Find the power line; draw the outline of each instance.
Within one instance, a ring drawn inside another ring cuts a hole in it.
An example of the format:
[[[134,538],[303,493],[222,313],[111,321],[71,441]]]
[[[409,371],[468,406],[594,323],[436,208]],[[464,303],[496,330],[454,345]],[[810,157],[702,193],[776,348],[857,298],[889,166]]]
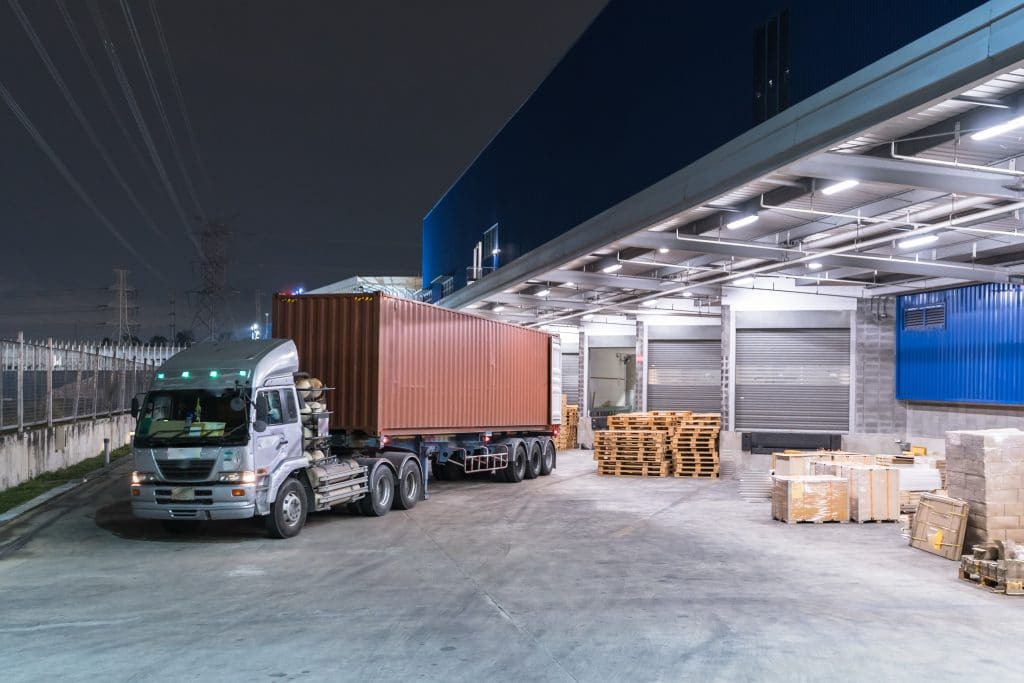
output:
[[[114,119],[124,139],[128,145],[138,165],[143,169],[152,188],[158,192],[163,190],[153,172],[150,163],[146,161],[134,138],[129,131],[125,121],[118,109],[101,75],[95,62],[90,55],[69,11],[66,6],[64,0],[56,0],[57,5],[60,12],[92,79],[96,85],[107,108]]]
[[[166,66],[185,126],[195,160],[208,190],[211,186],[211,182],[201,155],[199,146],[187,110],[181,86],[174,67],[170,50],[165,37],[162,23],[155,0],[149,0],[149,5]]]
[[[8,0],[9,5],[15,14],[47,69],[76,118],[109,170],[128,196],[133,205],[157,235],[166,240],[166,236],[149,213],[142,205],[138,198],[116,166],[74,97],[24,11],[17,0]]]
[[[113,236],[144,266],[163,280],[162,274],[157,270],[137,251],[99,208],[60,158],[35,127],[4,85],[0,81],[0,95],[25,129],[48,158],[80,198],[90,209]]]
[[[186,216],[183,208],[160,157],[148,127],[143,117],[133,90],[129,82],[106,25],[98,6],[94,0],[89,0],[88,5],[93,19],[105,48],[110,63],[149,153],[154,165],[188,236],[197,250],[201,251],[199,242]]]
[[[206,215],[180,152],[180,148],[172,128],[156,84],[149,62],[142,45],[141,36],[126,0],[121,0],[120,5],[129,30],[130,36],[143,69],[144,74],[160,118],[170,143],[172,153],[193,203],[200,215],[200,219],[205,223]]]

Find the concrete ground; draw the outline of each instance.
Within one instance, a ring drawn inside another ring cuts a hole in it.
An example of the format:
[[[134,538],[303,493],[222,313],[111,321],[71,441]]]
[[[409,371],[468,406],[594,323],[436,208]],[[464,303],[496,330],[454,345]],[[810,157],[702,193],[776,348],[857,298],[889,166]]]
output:
[[[554,475],[514,485],[486,481],[438,482],[431,499],[409,512],[393,512],[381,519],[319,513],[295,540],[269,541],[253,523],[210,525],[194,537],[174,538],[129,516],[126,467],[0,529],[0,675],[4,681],[290,680],[567,681],[890,681],[922,674],[932,681],[1018,679],[1021,662],[1017,635],[1024,630],[1024,599],[991,594],[956,579],[956,563],[908,547],[894,524],[786,525],[770,520],[769,504],[738,499],[735,481],[597,477],[588,452],[562,453]]]

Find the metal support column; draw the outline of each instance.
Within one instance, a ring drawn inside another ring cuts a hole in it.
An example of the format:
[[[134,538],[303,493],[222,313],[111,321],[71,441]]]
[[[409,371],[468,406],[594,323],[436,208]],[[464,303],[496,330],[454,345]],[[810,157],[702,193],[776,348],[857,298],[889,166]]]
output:
[[[636,386],[634,396],[634,404],[631,408],[635,411],[647,412],[647,326],[645,322],[637,319],[636,326],[635,363],[636,377]]]
[[[24,333],[19,331],[17,339],[18,343],[16,392],[17,430],[19,434],[23,433],[24,427],[24,378],[25,356],[25,346]]]
[[[47,359],[46,382],[46,414],[47,428],[52,430],[53,424],[53,383],[54,351],[53,338],[47,338]]]

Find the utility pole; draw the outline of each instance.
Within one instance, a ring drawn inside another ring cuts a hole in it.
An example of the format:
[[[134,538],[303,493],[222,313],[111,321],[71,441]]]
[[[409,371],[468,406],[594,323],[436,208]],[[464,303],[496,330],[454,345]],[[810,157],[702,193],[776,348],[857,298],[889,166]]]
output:
[[[175,308],[176,302],[173,292],[169,302],[169,342],[174,345],[175,341],[176,327],[176,322],[175,318],[176,314]]]
[[[128,285],[129,270],[122,268],[114,268],[116,279],[115,283],[111,288],[115,296],[113,308],[117,311],[116,320],[112,317],[108,324],[116,333],[114,340],[115,344],[123,342],[126,338],[137,336],[138,330],[138,324],[135,320],[137,311],[136,296],[136,290]]]
[[[227,287],[226,282],[227,260],[227,244],[231,230],[224,221],[211,221],[201,226],[200,233],[201,259],[200,264],[200,287],[197,291],[198,299],[192,326],[196,341],[215,340],[221,335],[225,315]]]

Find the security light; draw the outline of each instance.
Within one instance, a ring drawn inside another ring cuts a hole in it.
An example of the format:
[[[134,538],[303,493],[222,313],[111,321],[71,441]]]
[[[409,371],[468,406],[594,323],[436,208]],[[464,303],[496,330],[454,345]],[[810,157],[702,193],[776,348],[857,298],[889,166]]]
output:
[[[751,214],[727,223],[726,225],[727,229],[737,229],[751,224],[759,220],[759,216],[756,214]]]
[[[1024,126],[1024,116],[1020,116],[998,125],[982,130],[971,135],[971,139],[980,141],[989,139]]]
[[[822,189],[822,194],[827,195],[831,195],[839,193],[849,189],[858,185],[859,181],[851,179],[845,180],[829,186]]]
[[[938,235],[931,234],[921,236],[901,241],[897,244],[900,249],[911,249],[934,243],[938,240]]]

